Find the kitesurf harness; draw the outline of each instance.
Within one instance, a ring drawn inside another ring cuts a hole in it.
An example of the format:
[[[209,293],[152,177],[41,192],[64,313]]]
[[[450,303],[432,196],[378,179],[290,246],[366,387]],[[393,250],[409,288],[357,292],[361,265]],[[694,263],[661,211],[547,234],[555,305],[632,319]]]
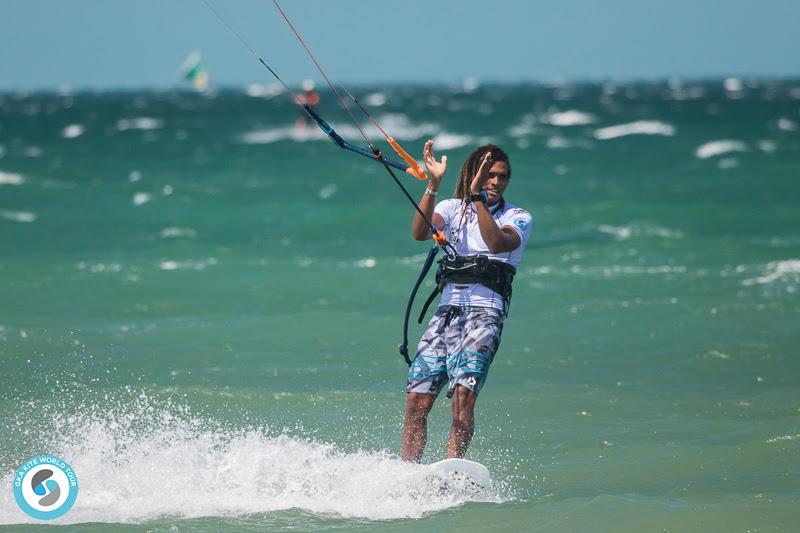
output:
[[[442,292],[448,283],[463,284],[480,284],[499,294],[504,299],[504,312],[508,314],[512,292],[512,283],[516,271],[515,267],[503,261],[491,259],[484,255],[462,256],[454,253],[446,256],[439,260],[439,266],[436,273],[436,286],[424,304],[421,311],[417,322],[421,324],[431,303]],[[439,247],[434,245],[429,252],[424,262],[419,276],[413,288],[406,307],[403,329],[403,342],[399,346],[399,350],[406,363],[410,366],[411,362],[408,352],[408,329],[410,313],[417,291],[424,280],[432,265]],[[501,199],[500,205],[492,210],[492,214],[503,209],[505,201]]]

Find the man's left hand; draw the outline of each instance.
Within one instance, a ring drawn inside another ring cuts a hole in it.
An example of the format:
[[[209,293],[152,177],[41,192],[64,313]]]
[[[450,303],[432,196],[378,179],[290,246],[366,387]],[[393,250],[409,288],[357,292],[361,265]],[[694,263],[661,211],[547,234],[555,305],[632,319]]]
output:
[[[479,194],[483,187],[490,177],[489,173],[493,162],[491,152],[487,152],[482,159],[478,170],[471,183],[470,190],[470,194]]]

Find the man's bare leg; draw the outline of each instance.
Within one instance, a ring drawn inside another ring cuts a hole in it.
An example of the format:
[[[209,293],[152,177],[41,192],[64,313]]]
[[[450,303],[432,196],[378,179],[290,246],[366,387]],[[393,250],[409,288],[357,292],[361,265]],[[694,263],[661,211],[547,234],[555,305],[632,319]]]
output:
[[[434,403],[436,397],[428,394],[412,393],[407,393],[406,411],[403,428],[401,457],[404,461],[413,462],[420,462],[422,457],[427,438],[427,417]]]
[[[446,458],[463,458],[467,451],[474,432],[474,408],[477,398],[477,394],[464,386],[457,385],[452,399],[452,414],[453,418],[452,423]]]

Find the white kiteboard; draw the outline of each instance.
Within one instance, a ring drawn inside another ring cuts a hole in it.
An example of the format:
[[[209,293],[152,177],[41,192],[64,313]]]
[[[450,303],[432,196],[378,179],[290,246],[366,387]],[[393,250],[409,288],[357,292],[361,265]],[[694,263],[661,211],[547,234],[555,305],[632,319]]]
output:
[[[470,460],[455,458],[447,459],[428,465],[428,470],[434,475],[442,480],[446,485],[456,489],[465,490],[469,492],[481,492],[491,490],[491,477],[488,468],[481,464]]]

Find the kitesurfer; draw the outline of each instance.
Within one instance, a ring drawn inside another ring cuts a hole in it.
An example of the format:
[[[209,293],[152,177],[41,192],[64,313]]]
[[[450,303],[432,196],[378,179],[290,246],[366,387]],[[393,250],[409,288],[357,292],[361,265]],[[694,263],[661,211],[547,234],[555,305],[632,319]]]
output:
[[[303,80],[302,88],[303,90],[301,95],[299,95],[298,104],[303,105],[308,105],[312,107],[319,105],[320,101],[320,95],[315,89],[315,83],[309,79]],[[296,132],[303,132],[308,126],[308,116],[302,109],[300,114],[296,120],[294,126]]]
[[[437,277],[437,287],[442,296],[438,308],[422,336],[408,374],[406,408],[402,439],[402,460],[416,462],[421,460],[427,438],[427,417],[440,391],[449,382],[447,396],[452,399],[452,422],[446,458],[459,458],[465,455],[474,431],[474,408],[479,393],[485,383],[490,365],[497,351],[511,295],[511,282],[531,232],[532,220],[529,212],[505,201],[504,194],[511,176],[511,166],[507,154],[494,144],[480,146],[469,155],[462,167],[453,198],[435,203],[446,168],[447,155],[436,161],[432,143],[429,139],[424,146],[424,162],[431,180],[418,205],[425,218],[416,213],[412,223],[412,235],[417,241],[431,239],[431,229],[424,219],[432,220],[434,226],[443,231],[457,253],[442,259]]]

